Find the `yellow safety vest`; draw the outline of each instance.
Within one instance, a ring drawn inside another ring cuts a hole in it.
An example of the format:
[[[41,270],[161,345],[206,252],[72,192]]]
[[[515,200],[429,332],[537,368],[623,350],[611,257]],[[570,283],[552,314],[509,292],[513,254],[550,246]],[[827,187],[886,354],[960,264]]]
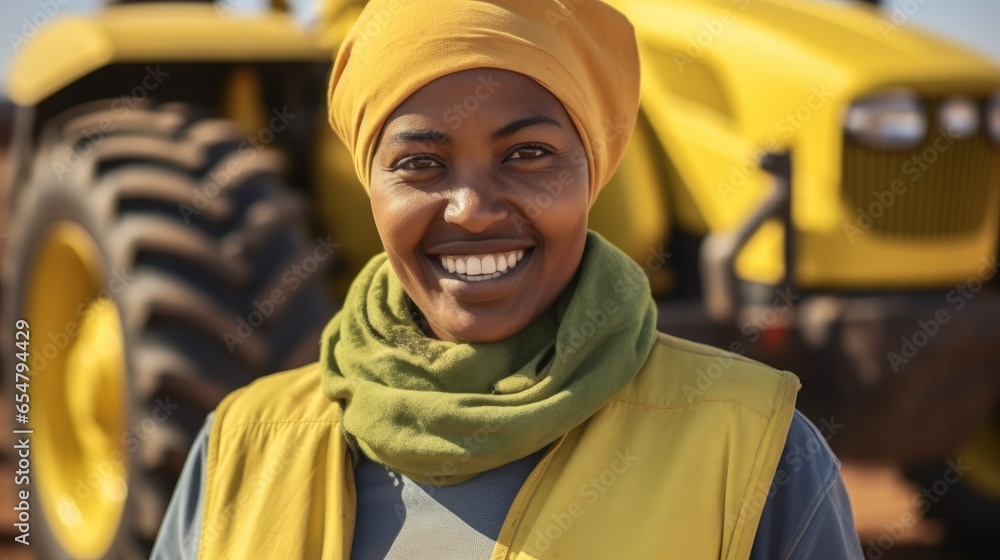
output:
[[[491,560],[510,559],[748,559],[762,511],[792,418],[799,379],[735,354],[661,334],[644,367],[629,384],[598,413],[551,445],[517,494],[498,537]],[[355,522],[356,496],[350,454],[339,423],[338,407],[322,396],[318,364],[266,377],[228,396],[217,409],[209,441],[199,560],[349,559]]]

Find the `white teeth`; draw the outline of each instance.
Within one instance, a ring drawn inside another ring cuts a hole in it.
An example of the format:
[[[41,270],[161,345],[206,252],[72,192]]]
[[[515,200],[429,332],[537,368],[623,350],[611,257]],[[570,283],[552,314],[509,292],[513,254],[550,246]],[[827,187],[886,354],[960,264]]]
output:
[[[467,274],[471,276],[472,275],[478,275],[482,273],[482,265],[479,257],[473,256],[468,256],[466,264]]]
[[[450,273],[457,274],[467,281],[480,281],[495,278],[516,266],[524,257],[524,250],[520,250],[496,254],[448,256],[439,256],[442,267]]]
[[[497,268],[495,258],[493,255],[488,255],[482,258],[482,274],[492,274],[496,272]]]

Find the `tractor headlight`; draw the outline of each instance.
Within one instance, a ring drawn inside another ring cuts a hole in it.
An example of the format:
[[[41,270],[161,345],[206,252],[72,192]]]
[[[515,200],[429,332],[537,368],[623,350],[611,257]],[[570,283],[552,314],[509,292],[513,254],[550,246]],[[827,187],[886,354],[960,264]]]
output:
[[[845,116],[845,128],[850,135],[858,141],[876,148],[893,149],[903,149],[915,147],[924,139],[927,129],[927,121],[922,102],[916,93],[907,91],[895,91],[870,96],[852,103]]]
[[[951,97],[944,100],[940,108],[939,117],[940,123],[949,136],[957,139],[966,138],[975,134],[979,130],[980,116],[980,110],[976,103],[968,97]]]
[[[990,137],[995,142],[1000,143],[1000,92],[998,92],[988,101],[987,108],[986,123]]]

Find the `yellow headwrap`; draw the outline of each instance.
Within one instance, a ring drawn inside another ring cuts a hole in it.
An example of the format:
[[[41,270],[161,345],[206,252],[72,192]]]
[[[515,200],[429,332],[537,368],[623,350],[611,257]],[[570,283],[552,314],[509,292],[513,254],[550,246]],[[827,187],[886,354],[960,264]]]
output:
[[[629,21],[620,12],[597,0],[371,0],[349,32],[337,56],[329,88],[329,116],[332,127],[352,152],[357,173],[367,191],[377,140],[387,117],[408,97],[433,80],[449,74],[476,68],[493,68],[522,73],[546,88],[562,103],[574,123],[586,150],[590,171],[590,204],[610,179],[622,157],[635,123],[639,98],[639,63],[634,31]]]

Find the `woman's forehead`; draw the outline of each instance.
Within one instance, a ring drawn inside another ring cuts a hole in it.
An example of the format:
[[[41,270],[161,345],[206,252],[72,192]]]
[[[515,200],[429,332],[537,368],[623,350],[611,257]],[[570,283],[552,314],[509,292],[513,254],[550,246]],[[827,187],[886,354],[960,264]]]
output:
[[[484,68],[463,71],[440,77],[422,87],[402,102],[387,119],[383,132],[387,139],[398,129],[416,129],[425,128],[446,131],[454,131],[468,124],[500,126],[510,124],[512,120],[536,117],[564,125],[570,122],[564,107],[554,95],[530,77],[512,71]]]

